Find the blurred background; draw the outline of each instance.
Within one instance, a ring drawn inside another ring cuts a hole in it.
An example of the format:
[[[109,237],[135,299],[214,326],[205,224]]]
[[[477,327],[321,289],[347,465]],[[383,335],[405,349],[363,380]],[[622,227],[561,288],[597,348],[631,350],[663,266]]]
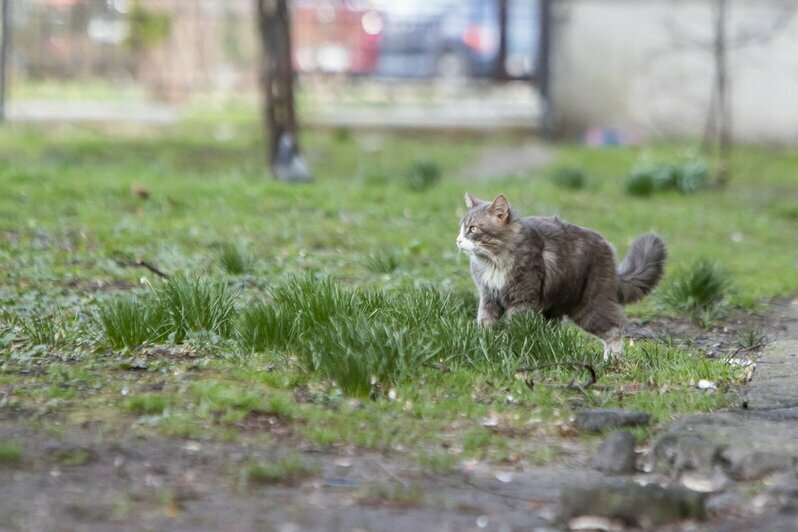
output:
[[[738,138],[753,141],[798,142],[798,29],[795,0],[640,0],[289,0],[298,104],[303,124],[325,126],[544,130],[597,143],[624,143],[659,137],[696,137],[704,134],[718,114],[718,98],[726,101]],[[255,0],[4,0],[8,20],[5,89],[7,118],[16,121],[122,121],[171,123],[185,114],[212,113],[224,109],[257,112],[261,56]],[[726,87],[718,93],[718,77]]]

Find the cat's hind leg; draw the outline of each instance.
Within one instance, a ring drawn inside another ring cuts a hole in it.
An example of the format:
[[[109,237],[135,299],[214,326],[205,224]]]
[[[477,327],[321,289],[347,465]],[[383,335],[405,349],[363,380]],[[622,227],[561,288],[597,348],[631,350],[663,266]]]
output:
[[[576,324],[589,333],[599,338],[604,343],[604,361],[623,355],[623,346],[622,331],[624,319],[623,307],[615,301],[606,301],[600,304],[594,303],[584,306],[571,314],[571,318]]]
[[[620,357],[623,353],[624,348],[622,334],[622,329],[615,327],[603,333],[599,336],[604,345],[604,349],[603,358],[605,362],[612,358]]]

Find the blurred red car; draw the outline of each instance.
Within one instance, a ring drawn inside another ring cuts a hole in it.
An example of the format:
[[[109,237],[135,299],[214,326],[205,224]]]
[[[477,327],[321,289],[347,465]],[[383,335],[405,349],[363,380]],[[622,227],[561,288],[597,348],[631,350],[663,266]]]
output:
[[[369,74],[375,72],[379,58],[381,40],[383,33],[383,19],[381,14],[366,1],[346,0],[295,0],[291,3],[293,43],[294,54],[293,59],[294,67],[297,72],[308,72],[358,74]]]

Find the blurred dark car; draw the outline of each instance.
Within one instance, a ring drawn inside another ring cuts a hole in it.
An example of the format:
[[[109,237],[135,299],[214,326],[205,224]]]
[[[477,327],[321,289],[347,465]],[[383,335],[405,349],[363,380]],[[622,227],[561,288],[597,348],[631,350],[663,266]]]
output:
[[[291,2],[292,16],[292,33],[294,53],[293,61],[295,70],[301,72],[360,74],[370,74],[375,72],[379,56],[379,50],[383,29],[383,17],[368,1],[348,0],[295,0]]]
[[[414,77],[419,78],[438,77],[452,79],[471,77],[489,77],[495,75],[499,51],[500,34],[499,0],[375,0],[383,16],[384,24],[377,74],[388,77]],[[539,44],[539,0],[508,0],[507,47],[505,65],[508,77],[528,80],[533,75]]]

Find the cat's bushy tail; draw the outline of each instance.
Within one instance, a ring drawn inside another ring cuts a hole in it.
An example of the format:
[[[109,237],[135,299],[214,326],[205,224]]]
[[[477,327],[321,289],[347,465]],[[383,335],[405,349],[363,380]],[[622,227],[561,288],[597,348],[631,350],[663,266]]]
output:
[[[661,238],[655,234],[649,233],[640,236],[634,240],[627,255],[617,268],[618,276],[618,299],[621,304],[633,303],[641,299],[653,289],[661,278],[663,274],[664,265],[667,254],[665,245]]]

